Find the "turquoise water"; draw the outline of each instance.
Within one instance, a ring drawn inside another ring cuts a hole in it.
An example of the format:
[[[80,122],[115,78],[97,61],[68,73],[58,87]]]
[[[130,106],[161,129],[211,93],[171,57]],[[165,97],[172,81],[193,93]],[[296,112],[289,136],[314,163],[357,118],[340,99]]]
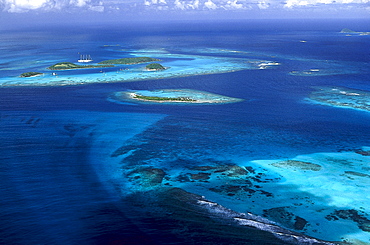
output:
[[[354,244],[369,243],[370,209],[367,199],[370,175],[369,162],[369,111],[352,109],[367,103],[370,87],[368,66],[369,36],[347,36],[339,32],[343,23],[322,25],[316,30],[290,22],[280,26],[245,22],[217,26],[211,23],[201,27],[161,26],[160,32],[143,27],[116,27],[88,29],[74,28],[51,30],[15,31],[1,34],[0,79],[2,85],[0,92],[1,200],[0,242],[6,244],[16,241],[20,244],[304,244],[335,244],[327,241],[348,241]],[[58,62],[75,62],[80,53],[89,53],[95,61],[125,57],[146,56],[161,59],[166,71],[151,72],[143,70],[146,64],[110,68],[58,71],[56,76],[45,68]],[[171,96],[182,90],[182,96],[206,97],[219,95],[241,99],[234,103],[173,105],[162,103],[139,103],[135,101],[113,101],[112,94],[131,91],[151,95]],[[44,76],[20,79],[19,74],[30,71],[46,72]],[[354,23],[365,28],[367,23]]]
[[[326,105],[345,108],[354,109],[358,110],[369,111],[370,102],[369,99],[370,97],[367,91],[351,89],[347,88],[335,87],[323,87],[321,88],[317,88],[316,91],[312,92],[309,97],[312,102],[320,103]]]
[[[73,85],[95,83],[104,83],[128,81],[138,81],[142,80],[201,75],[236,71],[246,69],[257,69],[269,67],[276,65],[262,60],[258,61],[243,59],[194,55],[175,54],[169,53],[164,50],[151,50],[147,51],[143,50],[138,51],[115,50],[111,57],[116,56],[119,58],[126,57],[146,57],[148,56],[162,60],[161,64],[168,69],[161,71],[146,71],[145,64],[135,65],[117,65],[113,68],[93,68],[73,70],[48,70],[47,67],[63,61],[61,60],[50,61],[52,60],[37,61],[19,64],[18,60],[13,61],[17,65],[11,69],[7,68],[7,70],[16,71],[20,68],[35,71],[43,73],[43,75],[34,77],[20,78],[19,76],[3,77],[0,80],[1,86],[58,86]],[[77,63],[77,61],[68,57],[68,62]],[[99,65],[96,61],[88,65]],[[101,62],[101,58],[97,57]]]
[[[133,90],[122,92],[116,92],[109,96],[109,100],[113,102],[120,103],[125,103],[129,102],[134,103],[162,103],[176,105],[186,104],[189,105],[210,104],[231,103],[235,103],[243,101],[242,99],[234,98],[229,97],[216,94],[209,93],[201,91],[186,89],[167,89],[165,90],[156,90],[152,91],[146,90]],[[137,96],[143,96],[156,97],[165,99],[166,100],[153,100],[155,101],[141,100],[134,97]],[[166,98],[171,98],[167,100]],[[182,98],[182,100],[178,100]]]

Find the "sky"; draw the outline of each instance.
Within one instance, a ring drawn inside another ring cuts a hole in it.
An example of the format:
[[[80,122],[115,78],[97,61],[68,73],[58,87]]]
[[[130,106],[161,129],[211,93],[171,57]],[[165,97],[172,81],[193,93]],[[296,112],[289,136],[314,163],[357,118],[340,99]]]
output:
[[[58,22],[63,21],[67,22],[80,21],[117,21],[146,20],[207,19],[263,19],[296,18],[361,18],[370,19],[370,0],[0,0],[0,29],[7,25],[22,24],[28,24],[34,22]]]

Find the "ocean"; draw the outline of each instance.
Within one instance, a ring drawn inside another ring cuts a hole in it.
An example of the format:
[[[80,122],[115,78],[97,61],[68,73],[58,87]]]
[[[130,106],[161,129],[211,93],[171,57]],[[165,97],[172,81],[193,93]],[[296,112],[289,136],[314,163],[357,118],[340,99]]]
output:
[[[369,20],[246,20],[238,21],[147,23],[83,26],[50,26],[2,31],[0,35],[0,196],[0,244],[301,244],[370,244],[370,206],[368,201],[370,181],[370,49]],[[213,103],[209,104],[145,102],[111,98],[114,93],[132,91],[167,91],[199,91],[240,99],[230,103]],[[166,70],[150,72],[144,70],[145,64],[122,65],[113,67],[51,71],[46,68],[58,62],[76,62],[81,55],[91,55],[94,65],[103,60],[142,56],[160,59]],[[41,76],[20,78],[24,72],[41,72]],[[341,32],[346,27],[355,32]]]

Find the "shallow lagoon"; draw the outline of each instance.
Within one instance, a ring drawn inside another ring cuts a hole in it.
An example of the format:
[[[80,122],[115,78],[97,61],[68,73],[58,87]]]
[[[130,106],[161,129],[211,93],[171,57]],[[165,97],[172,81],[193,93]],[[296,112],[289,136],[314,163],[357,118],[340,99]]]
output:
[[[186,105],[195,104],[215,104],[234,103],[239,102],[244,100],[241,99],[233,98],[201,91],[186,89],[165,89],[163,90],[157,90],[151,91],[145,90],[141,90],[122,92],[116,92],[112,94],[109,98],[110,101],[117,102],[129,102],[154,103],[177,104],[188,104]],[[136,98],[136,96],[143,96],[159,98],[159,99],[155,100],[156,99],[151,100]],[[185,99],[180,100],[184,97]]]
[[[212,74],[219,73],[232,72],[245,69],[258,69],[272,67],[277,65],[277,63],[263,60],[257,60],[238,58],[231,58],[210,56],[175,54],[169,53],[163,50],[130,50],[129,52],[120,50],[115,50],[115,55],[121,55],[121,57],[134,56],[140,57],[145,56],[161,59],[160,63],[168,69],[160,71],[146,71],[145,64],[129,65],[117,65],[111,68],[98,68],[78,69],[49,71],[45,68],[53,64],[48,61],[40,61],[36,64],[39,68],[25,65],[21,69],[32,69],[45,74],[41,76],[23,78],[19,77],[0,77],[0,86],[56,86],[73,85],[95,83],[105,83],[129,81],[136,81],[153,79],[170,78],[188,76]],[[89,65],[97,65],[97,63],[89,63]],[[20,68],[16,65],[15,70]]]
[[[59,244],[103,244],[130,239],[136,244],[198,244],[205,241],[211,244],[287,244],[281,236],[288,234],[300,239],[298,244],[309,244],[308,236],[326,240],[359,240],[369,243],[368,231],[369,209],[366,198],[368,182],[368,148],[360,148],[369,144],[368,112],[341,109],[301,101],[312,93],[312,86],[363,88],[368,91],[367,57],[362,55],[369,46],[366,37],[340,37],[334,27],[330,32],[284,31],[278,35],[259,26],[259,33],[243,30],[248,25],[241,25],[238,31],[217,32],[195,32],[137,34],[122,32],[121,26],[110,36],[101,33],[75,29],[77,34],[58,38],[42,39],[38,33],[26,45],[21,37],[0,44],[7,51],[0,54],[1,81],[13,80],[8,87],[1,88],[2,170],[1,175],[4,197],[1,201],[1,239],[38,244],[49,241]],[[147,72],[143,70],[144,64],[106,69],[84,69],[57,72],[54,83],[48,83],[47,74],[42,87],[31,87],[33,79],[23,79],[18,81],[32,81],[26,87],[17,86],[18,74],[36,69],[47,73],[46,67],[57,62],[70,61],[82,48],[91,52],[95,61],[128,56],[159,56],[168,70],[161,72]],[[205,91],[244,99],[239,103],[226,103],[215,106],[203,105],[198,106],[124,102],[112,103],[105,98],[118,91],[158,91],[177,88]],[[290,71],[311,71],[327,71],[314,76],[291,76]],[[82,83],[93,82],[82,86],[47,86],[67,84],[74,79]],[[347,49],[340,49],[345,42]]]
[[[209,159],[199,156],[198,160],[188,156],[181,156],[183,149],[172,148],[171,154],[163,153],[169,150],[166,145],[153,146],[153,142],[142,143],[151,133],[142,139],[135,137],[131,142],[117,149],[112,157],[122,157],[123,172],[131,186],[130,190],[134,192],[144,192],[171,187],[181,188],[192,193],[202,193],[206,199],[218,202],[207,204],[210,210],[220,216],[235,217],[241,217],[247,213],[254,216],[260,223],[258,229],[267,230],[269,222],[292,231],[297,231],[310,236],[328,241],[348,241],[356,243],[357,240],[366,241],[370,239],[369,230],[370,221],[369,217],[370,207],[368,201],[367,190],[370,183],[368,148],[345,152],[328,152],[300,155],[290,159],[235,161],[216,159]],[[240,214],[228,214],[221,210],[226,207]],[[185,143],[182,148],[189,147],[185,139],[177,144]],[[140,157],[139,165],[136,163]]]
[[[370,92],[366,91],[347,88],[341,87],[317,87],[315,91],[310,94],[309,98],[311,101],[326,105],[337,107],[355,109],[370,112]]]

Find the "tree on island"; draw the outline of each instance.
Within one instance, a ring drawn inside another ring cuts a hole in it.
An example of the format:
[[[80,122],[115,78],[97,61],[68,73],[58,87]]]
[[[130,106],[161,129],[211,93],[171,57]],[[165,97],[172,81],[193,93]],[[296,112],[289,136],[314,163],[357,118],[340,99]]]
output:
[[[146,67],[147,70],[157,70],[155,71],[159,70],[163,70],[167,69],[160,64],[158,63],[150,63],[152,64],[148,64]]]
[[[97,64],[123,64],[127,65],[144,63],[156,61],[161,61],[158,59],[147,57],[134,57],[130,58],[125,58],[108,60],[102,61]]]
[[[43,73],[37,72],[25,72],[27,73],[23,73],[19,76],[22,77],[31,77],[36,76],[43,75]]]
[[[58,63],[47,68],[50,70],[61,70],[76,69],[80,69],[95,68],[112,67],[114,66],[110,65],[79,65],[69,62],[60,62],[62,63]]]
[[[193,102],[197,101],[197,100],[189,98],[190,97],[182,97],[184,96],[176,97],[169,97],[151,96],[145,96],[136,94],[132,97],[135,99],[145,100],[150,101],[176,101],[189,102]]]

